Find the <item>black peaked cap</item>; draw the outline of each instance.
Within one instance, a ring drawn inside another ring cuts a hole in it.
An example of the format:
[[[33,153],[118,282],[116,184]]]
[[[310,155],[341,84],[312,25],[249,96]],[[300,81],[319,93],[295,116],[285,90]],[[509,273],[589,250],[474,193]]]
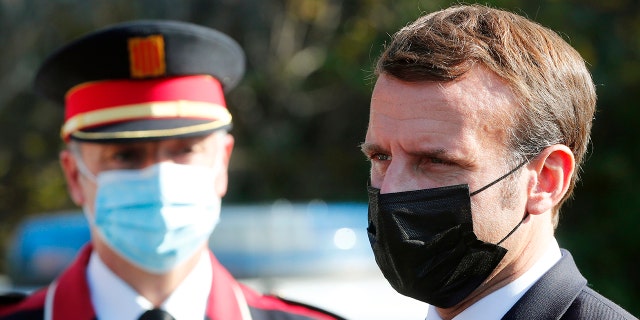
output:
[[[205,74],[211,75],[220,81],[225,92],[235,87],[245,72],[245,58],[243,50],[231,37],[213,29],[185,22],[156,20],[139,20],[112,25],[88,34],[61,48],[48,57],[36,75],[35,86],[36,92],[59,103],[64,104],[65,95],[69,89],[79,84],[92,81],[122,79],[135,79],[131,75],[127,42],[129,38],[162,35],[164,39],[166,70],[164,74],[147,78]]]

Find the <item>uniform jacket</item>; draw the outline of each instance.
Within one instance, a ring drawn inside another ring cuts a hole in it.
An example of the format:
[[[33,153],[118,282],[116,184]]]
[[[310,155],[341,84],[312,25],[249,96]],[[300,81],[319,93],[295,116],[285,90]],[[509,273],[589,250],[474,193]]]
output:
[[[544,320],[553,319],[577,319],[584,320],[588,319],[599,320],[628,319],[637,319],[619,306],[596,292],[587,286],[587,280],[582,276],[569,252],[563,249],[561,260],[557,263],[534,284],[503,318],[507,320],[518,319]]]
[[[94,320],[96,316],[90,298],[90,293],[86,277],[86,270],[91,253],[91,246],[86,246],[81,251],[77,259],[50,285],[27,297],[21,298],[15,295],[5,297],[0,303],[0,320],[44,319],[47,314],[46,320]],[[213,278],[207,307],[205,320],[243,320],[247,319],[260,320],[319,320],[342,319],[339,317],[318,309],[289,301],[273,296],[260,294],[237,282],[210,252],[213,271]]]

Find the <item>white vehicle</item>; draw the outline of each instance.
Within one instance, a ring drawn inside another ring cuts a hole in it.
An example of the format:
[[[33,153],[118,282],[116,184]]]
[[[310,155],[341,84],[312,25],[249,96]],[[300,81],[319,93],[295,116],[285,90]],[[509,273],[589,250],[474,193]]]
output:
[[[262,292],[276,294],[285,298],[310,304],[330,311],[349,319],[384,320],[424,319],[427,309],[426,304],[399,294],[392,289],[377,267],[367,237],[367,203],[325,203],[319,200],[306,203],[291,203],[287,201],[278,201],[269,204],[223,205],[220,222],[210,240],[210,246],[221,263],[240,281]],[[16,233],[7,259],[9,263],[9,277],[14,290],[29,290],[47,284],[72,261],[77,251],[89,240],[88,226],[81,212],[66,212],[36,217],[25,221]]]

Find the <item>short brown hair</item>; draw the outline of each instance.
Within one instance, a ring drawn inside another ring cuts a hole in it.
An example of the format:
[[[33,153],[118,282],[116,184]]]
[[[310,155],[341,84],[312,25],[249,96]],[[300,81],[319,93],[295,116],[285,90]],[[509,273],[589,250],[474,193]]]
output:
[[[498,75],[509,85],[521,107],[514,114],[513,125],[507,130],[508,146],[514,152],[516,161],[522,161],[537,154],[547,146],[560,143],[570,147],[576,159],[576,172],[573,176],[567,193],[554,210],[554,224],[557,224],[559,208],[571,194],[590,140],[590,132],[596,104],[595,86],[580,54],[555,32],[517,14],[480,5],[459,5],[423,16],[395,33],[376,63],[376,75],[384,73],[403,81],[414,82],[428,81],[445,82],[457,79],[479,63]]]

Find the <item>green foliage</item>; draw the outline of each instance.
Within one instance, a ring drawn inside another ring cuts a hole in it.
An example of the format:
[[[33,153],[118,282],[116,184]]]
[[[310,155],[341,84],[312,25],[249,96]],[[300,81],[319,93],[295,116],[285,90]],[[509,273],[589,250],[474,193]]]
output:
[[[134,2],[126,0],[81,1],[77,0],[23,1],[0,1],[0,86],[0,229],[3,244],[16,223],[28,215],[71,207],[57,161],[57,154],[62,146],[59,137],[62,109],[34,96],[29,85],[39,63],[57,47],[90,30],[123,20],[164,18],[189,21],[213,27],[228,33],[240,42],[247,52],[248,72],[242,84],[229,95],[228,104],[234,117],[236,144],[231,167],[228,203],[282,199],[366,200],[367,164],[358,149],[366,128],[369,97],[373,83],[372,64],[391,34],[423,13],[443,8],[455,2],[440,0],[277,0],[267,1],[251,0],[189,1],[145,0]],[[635,314],[639,314],[640,276],[634,263],[640,242],[636,233],[640,222],[638,192],[640,149],[637,145],[640,135],[638,100],[640,95],[640,6],[636,0],[593,0],[496,0],[482,2],[522,14],[558,32],[580,52],[590,66],[599,96],[598,110],[593,131],[593,147],[572,201],[563,211],[558,234],[561,245],[571,250],[581,269],[596,289],[621,304]]]

